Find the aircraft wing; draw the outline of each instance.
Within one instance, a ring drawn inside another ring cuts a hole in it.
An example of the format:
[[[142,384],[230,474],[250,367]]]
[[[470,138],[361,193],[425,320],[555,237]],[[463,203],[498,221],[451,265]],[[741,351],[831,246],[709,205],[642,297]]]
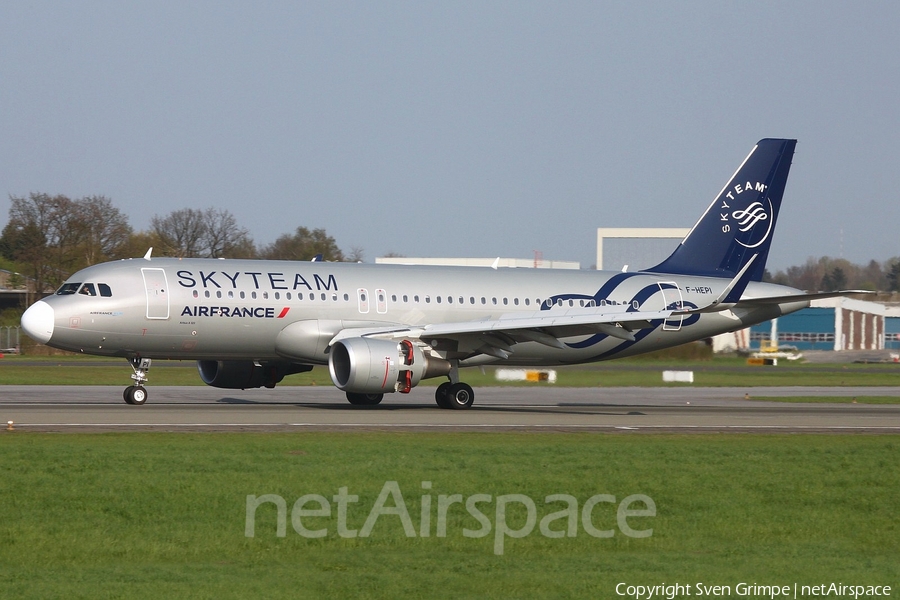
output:
[[[419,339],[437,349],[448,349],[465,354],[486,354],[500,358],[507,358],[516,343],[530,341],[561,349],[565,348],[560,338],[602,333],[622,340],[635,341],[634,331],[655,326],[652,322],[668,318],[673,315],[674,311],[639,311],[627,312],[620,307],[603,307],[504,314],[498,318],[470,321],[427,324],[423,326],[371,328],[360,329],[352,328],[343,330],[331,340],[331,345],[342,339],[354,337],[375,337],[385,339]]]

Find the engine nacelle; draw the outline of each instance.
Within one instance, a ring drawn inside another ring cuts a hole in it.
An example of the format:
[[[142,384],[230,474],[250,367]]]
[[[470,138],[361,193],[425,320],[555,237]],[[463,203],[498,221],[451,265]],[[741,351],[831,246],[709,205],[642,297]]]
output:
[[[231,389],[242,389],[263,387],[272,388],[287,375],[311,370],[313,366],[283,362],[227,361],[201,360],[197,362],[200,376],[203,382],[210,386]]]
[[[349,338],[338,341],[332,346],[329,358],[329,369],[334,385],[345,392],[373,394],[395,392],[407,393],[423,379],[449,374],[451,366],[448,361],[427,356],[422,348],[405,339],[401,342],[364,338]]]

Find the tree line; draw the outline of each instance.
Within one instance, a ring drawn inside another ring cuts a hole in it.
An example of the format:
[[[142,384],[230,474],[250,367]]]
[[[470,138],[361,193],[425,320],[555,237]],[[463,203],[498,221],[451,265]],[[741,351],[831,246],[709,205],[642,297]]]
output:
[[[362,261],[362,250],[356,248],[345,254],[325,229],[310,229],[299,225],[294,232],[281,235],[271,244],[257,247],[246,228],[241,227],[231,212],[213,207],[202,209],[187,208],[153,216],[147,231],[135,231],[125,214],[105,196],[89,196],[72,200],[68,196],[32,193],[27,196],[12,196],[7,223],[0,234],[0,256],[33,281],[37,292],[56,288],[72,273],[84,267],[110,260],[142,256],[153,246],[153,256],[224,258],[248,258],[310,260],[319,254],[326,261]]]
[[[790,267],[773,275],[767,271],[764,280],[804,290],[813,291],[832,291],[844,289],[860,289],[874,291],[900,291],[900,257],[894,257],[881,263],[871,259],[867,264],[859,265],[841,258],[820,257],[822,258],[810,258],[802,265]]]
[[[124,214],[106,196],[89,196],[72,200],[66,196],[32,193],[27,196],[11,196],[8,222],[0,234],[0,256],[33,281],[37,291],[54,289],[72,273],[87,266],[110,260],[141,256],[152,246],[154,256],[226,258],[256,258],[306,261],[321,254],[325,261],[362,261],[364,252],[355,246],[346,254],[325,230],[298,226],[294,232],[281,235],[271,244],[257,247],[246,228],[241,227],[230,211],[213,207],[202,209],[186,208],[151,217],[149,230],[135,231]],[[900,291],[900,256],[880,263],[874,260],[864,265],[856,265],[844,259],[809,258],[805,264],[766,274],[765,280],[809,291],[827,291],[841,289],[862,289],[882,291]]]

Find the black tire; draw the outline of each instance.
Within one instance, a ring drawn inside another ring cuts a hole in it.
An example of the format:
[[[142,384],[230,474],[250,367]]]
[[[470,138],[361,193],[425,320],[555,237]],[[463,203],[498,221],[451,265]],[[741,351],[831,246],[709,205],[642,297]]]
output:
[[[447,395],[448,391],[452,384],[448,381],[444,382],[437,387],[435,393],[435,400],[438,406],[443,409],[447,409],[451,408],[449,402]]]
[[[146,389],[142,386],[130,386],[131,389],[129,390],[128,397],[129,403],[135,405],[143,405],[147,401],[148,395]]]
[[[460,382],[450,386],[447,391],[446,395],[448,408],[460,410],[470,408],[474,401],[474,391],[470,385]]]
[[[135,386],[127,386],[123,391],[123,397],[124,401],[128,404],[133,404],[130,394],[134,387]]]
[[[346,392],[347,399],[352,405],[365,406],[371,406],[378,405],[382,400],[384,396],[383,394],[370,394]]]

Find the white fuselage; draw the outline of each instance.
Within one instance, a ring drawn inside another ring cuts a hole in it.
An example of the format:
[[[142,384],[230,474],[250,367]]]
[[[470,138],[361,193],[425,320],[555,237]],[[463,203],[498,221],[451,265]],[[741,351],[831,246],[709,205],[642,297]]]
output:
[[[342,330],[424,326],[437,323],[490,321],[513,316],[666,310],[705,307],[730,283],[727,279],[701,276],[534,269],[496,269],[473,267],[429,267],[340,263],[162,258],[125,260],[88,267],[69,278],[71,293],[53,295],[43,300],[52,310],[52,326],[44,342],[55,347],[96,355],[199,360],[285,360],[307,364],[327,364],[329,340]],[[515,340],[505,365],[560,364],[596,361],[643,353],[743,328],[807,306],[807,301],[661,319],[638,331],[633,342],[601,333],[573,335],[562,339],[563,349],[528,340]],[[501,361],[497,357],[474,353],[464,339],[447,348],[434,348],[459,361],[461,366]],[[799,291],[771,284],[751,283],[743,294],[745,298],[789,295]],[[91,282],[96,294],[88,296],[76,291]],[[98,292],[102,283],[111,292],[105,296]]]

